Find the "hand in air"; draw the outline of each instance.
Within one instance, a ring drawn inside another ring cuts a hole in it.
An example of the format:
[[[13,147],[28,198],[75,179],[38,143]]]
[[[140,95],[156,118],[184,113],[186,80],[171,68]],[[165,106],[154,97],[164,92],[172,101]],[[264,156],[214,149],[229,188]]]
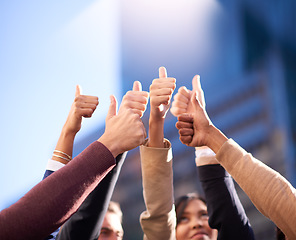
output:
[[[156,120],[160,119],[164,119],[168,110],[170,106],[172,95],[176,87],[176,79],[174,78],[168,78],[167,75],[166,68],[160,66],[159,71],[159,78],[153,80],[153,81],[150,87],[150,103],[151,109],[150,114],[150,118],[156,119]]]
[[[194,147],[203,146],[207,145],[207,142],[209,137],[209,133],[210,129],[213,125],[205,109],[205,102],[204,95],[203,91],[201,87],[199,78],[195,77],[196,79],[193,85],[195,90],[192,94],[190,101],[187,105],[187,110],[182,114],[178,109],[178,121],[176,124],[176,126],[179,131],[180,139],[183,144]]]
[[[64,126],[65,131],[75,134],[81,129],[82,119],[83,117],[88,118],[90,118],[94,112],[96,108],[99,103],[98,101],[98,97],[94,96],[82,95],[81,93],[81,89],[79,85],[76,86],[75,98]]]
[[[148,100],[149,93],[141,91],[141,86],[140,82],[134,82],[133,90],[128,92],[123,98],[122,103],[117,114],[117,101],[114,95],[110,96],[111,101],[108,113],[106,119],[106,123],[105,132],[99,140],[101,142],[111,151],[114,157],[115,157],[119,154],[132,149],[142,144],[146,137],[146,131],[143,123],[141,117],[145,111]]]
[[[171,110],[170,110],[173,115],[177,117],[179,115],[185,113],[193,113],[193,107],[191,99],[192,99],[193,95],[193,93],[197,91],[199,89],[201,89],[200,82],[200,77],[199,75],[195,75],[192,80],[192,90],[188,90],[185,86],[180,87],[177,94],[174,96],[174,100],[172,104]],[[201,91],[199,96],[198,96],[200,101],[203,106],[205,106],[204,96],[203,95],[203,91]]]
[[[131,109],[132,111],[136,113],[141,117],[142,117],[146,109],[149,97],[149,96],[148,92],[144,91],[142,91],[142,86],[140,82],[139,81],[135,81],[133,85],[133,90],[129,91],[125,94],[123,98],[119,109],[119,113],[120,113],[127,110],[127,109]]]

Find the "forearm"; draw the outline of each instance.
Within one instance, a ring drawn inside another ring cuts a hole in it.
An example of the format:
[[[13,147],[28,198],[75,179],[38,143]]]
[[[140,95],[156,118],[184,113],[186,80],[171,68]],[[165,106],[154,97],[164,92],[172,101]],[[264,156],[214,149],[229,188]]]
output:
[[[142,228],[144,232],[144,238],[149,240],[166,239],[175,239],[176,216],[175,216],[173,192],[173,183],[172,160],[170,145],[167,140],[165,148],[152,148],[144,146],[140,146],[142,172],[143,188],[143,194],[147,210],[141,214],[140,220]]]
[[[218,230],[218,239],[225,239],[234,240],[238,239],[245,240],[254,240],[254,235],[251,226],[236,192],[231,176],[218,164],[213,165],[206,165],[198,167],[199,176],[206,198],[209,215],[209,223],[211,227]]]
[[[64,126],[61,133],[56,146],[55,149],[60,152],[56,152],[53,153],[52,159],[56,161],[58,161],[64,164],[68,164],[66,163],[70,162],[65,159],[71,160],[67,156],[67,155],[71,157],[72,157],[73,147],[74,141],[76,134],[77,133],[73,132],[70,131]],[[60,154],[62,153],[58,153],[61,152],[66,153],[64,154]],[[56,156],[61,156],[59,157]]]
[[[208,133],[205,138],[206,145],[210,148],[211,148],[216,154],[219,150],[228,139],[220,130],[213,125],[210,125],[208,129]]]
[[[162,148],[164,147],[164,136],[163,131],[164,133],[164,118],[161,118],[157,119],[150,115],[149,122],[149,136],[148,145],[149,147]]]
[[[295,206],[296,200],[296,190],[287,180],[278,173],[267,166],[265,164],[254,158],[232,140],[228,140],[222,147],[217,154],[216,158],[218,159],[220,163],[231,175],[234,179],[241,187],[249,197],[259,211],[272,220],[285,234],[290,239],[296,239],[296,210]]]
[[[113,157],[109,150],[102,144],[96,142],[91,145],[66,166],[51,175],[38,184],[33,188],[22,198],[16,203],[4,210],[0,214],[0,239],[19,239],[20,237],[24,239],[41,239],[45,237],[64,223],[78,208],[83,201],[88,195],[98,184],[114,166],[115,162]],[[53,188],[55,193],[50,195]]]

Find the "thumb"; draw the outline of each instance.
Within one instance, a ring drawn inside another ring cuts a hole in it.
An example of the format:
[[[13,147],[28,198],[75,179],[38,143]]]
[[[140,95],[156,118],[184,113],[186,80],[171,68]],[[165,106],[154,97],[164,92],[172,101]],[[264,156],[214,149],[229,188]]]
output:
[[[110,98],[110,104],[106,119],[110,119],[111,118],[117,114],[117,101],[115,96],[113,95],[111,95]]]
[[[191,97],[191,102],[195,110],[200,107],[201,109],[202,107],[202,106],[200,102],[198,97],[199,93],[198,91],[194,91]]]
[[[141,82],[137,81],[136,80],[133,84],[133,91],[142,91],[142,87]]]
[[[75,96],[76,97],[82,94],[81,86],[80,85],[76,85],[76,89]]]
[[[199,75],[196,75],[192,81],[193,88],[193,92],[197,92],[197,97],[199,101],[199,104],[202,106],[200,107],[205,107],[205,103],[204,94],[203,90],[201,86],[200,77]]]
[[[165,67],[160,67],[159,70],[159,78],[167,78],[167,72]]]
[[[201,88],[200,81],[200,77],[199,75],[195,75],[192,80],[192,89],[193,87],[192,91],[194,92],[200,89]]]

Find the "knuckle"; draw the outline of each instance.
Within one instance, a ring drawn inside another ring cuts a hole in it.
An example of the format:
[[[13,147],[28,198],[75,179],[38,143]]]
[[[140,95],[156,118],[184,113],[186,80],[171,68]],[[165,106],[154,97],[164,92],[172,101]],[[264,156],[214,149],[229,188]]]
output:
[[[75,104],[76,103],[80,101],[81,101],[82,97],[81,99],[81,95],[77,96],[76,96],[74,100]]]

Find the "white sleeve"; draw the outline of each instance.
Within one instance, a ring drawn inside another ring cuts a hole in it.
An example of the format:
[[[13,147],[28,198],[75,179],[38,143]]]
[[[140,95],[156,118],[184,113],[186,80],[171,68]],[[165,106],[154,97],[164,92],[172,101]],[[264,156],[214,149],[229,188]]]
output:
[[[47,163],[46,170],[54,171],[54,172],[58,170],[64,166],[66,165],[62,163],[51,159],[49,159]]]

